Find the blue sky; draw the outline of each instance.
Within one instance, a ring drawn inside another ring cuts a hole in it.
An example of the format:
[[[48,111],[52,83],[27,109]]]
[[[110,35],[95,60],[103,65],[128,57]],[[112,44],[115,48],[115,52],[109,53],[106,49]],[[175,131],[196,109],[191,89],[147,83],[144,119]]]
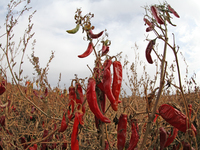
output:
[[[99,32],[102,30],[107,29],[111,43],[109,55],[115,55],[122,51],[122,62],[126,54],[128,56],[128,60],[133,63],[134,59],[134,52],[133,48],[136,42],[139,48],[138,51],[140,55],[140,59],[145,62],[147,70],[152,77],[155,73],[155,66],[147,63],[145,57],[145,50],[148,43],[145,39],[148,34],[149,34],[149,38],[155,38],[154,34],[145,32],[146,26],[144,26],[143,17],[145,12],[142,6],[163,3],[163,1],[153,0],[90,0],[39,0],[31,0],[31,5],[32,9],[21,17],[14,31],[16,36],[22,36],[28,22],[28,15],[35,10],[37,10],[32,19],[34,25],[33,30],[35,33],[33,39],[36,39],[35,51],[35,55],[40,58],[40,64],[43,68],[48,61],[51,51],[55,51],[55,57],[50,65],[49,75],[48,73],[49,82],[52,86],[56,86],[58,81],[59,73],[61,73],[62,77],[60,85],[62,88],[65,84],[68,89],[70,79],[74,79],[74,74],[78,74],[78,78],[84,78],[87,76],[91,76],[91,71],[87,68],[87,64],[93,69],[95,56],[93,53],[88,57],[83,59],[76,57],[87,49],[88,42],[83,40],[84,35],[81,31],[74,35],[67,34],[66,30],[71,29],[75,27],[74,14],[77,8],[82,8],[82,13],[83,15],[90,12],[94,14],[94,17],[91,21],[95,28],[94,32]],[[186,59],[189,69],[189,76],[196,72],[196,80],[199,85],[200,81],[200,58],[199,60],[200,52],[199,50],[200,46],[200,15],[200,2],[197,0],[168,0],[167,2],[177,11],[180,16],[180,18],[173,17],[173,23],[177,25],[177,27],[169,27],[169,37],[172,38],[171,33],[174,33],[176,38],[176,44],[179,45],[181,51]],[[6,32],[5,31],[4,23],[7,10],[6,7],[9,0],[1,0],[0,7],[0,35]],[[29,74],[29,79],[32,80],[32,74],[33,70],[31,65],[27,58],[32,52],[29,46],[26,53],[23,66],[24,72],[24,76]],[[184,79],[185,65],[181,56],[179,54],[181,71]],[[169,49],[167,58],[171,61],[174,59],[172,52]],[[142,74],[142,68],[138,69],[138,74]],[[21,5],[16,9],[20,10],[23,5]],[[3,39],[0,39],[0,43],[3,43]],[[158,51],[162,53],[162,48]],[[152,55],[155,60],[156,56]]]

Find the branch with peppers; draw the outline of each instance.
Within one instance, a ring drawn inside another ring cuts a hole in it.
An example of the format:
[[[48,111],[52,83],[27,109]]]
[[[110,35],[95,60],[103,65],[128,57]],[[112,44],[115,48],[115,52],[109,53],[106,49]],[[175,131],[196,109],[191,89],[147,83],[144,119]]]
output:
[[[179,129],[180,131],[185,132],[189,129],[191,128],[194,130],[191,122],[189,117],[187,100],[186,102],[184,94],[182,87],[179,63],[177,56],[178,51],[176,46],[175,43],[175,39],[173,39],[174,43],[173,42],[173,47],[168,41],[168,31],[167,26],[168,24],[173,26],[177,26],[176,25],[172,23],[171,16],[172,15],[173,15],[178,18],[181,18],[178,14],[169,4],[165,2],[163,5],[154,5],[150,6],[150,8],[146,7],[145,10],[146,10],[146,14],[143,20],[147,26],[146,30],[147,34],[149,32],[154,32],[156,36],[156,38],[149,41],[148,45],[147,45],[145,53],[147,61],[149,64],[153,64],[153,60],[151,54],[151,53],[153,49],[161,62],[160,83],[159,90],[157,94],[156,100],[154,104],[152,112],[149,116],[149,117],[145,134],[142,142],[140,146],[140,150],[141,148],[142,150],[145,145],[147,139],[148,133],[149,135],[151,125],[154,118],[155,112],[156,112],[158,103],[164,86],[166,71],[167,73],[167,66],[166,55],[167,47],[169,46],[172,50],[174,54],[178,73],[179,86],[174,86],[179,88],[177,89],[180,90],[182,95],[187,117],[183,117],[183,115],[179,113],[177,117],[183,118],[179,120],[179,121],[184,124],[183,127],[185,129]],[[161,39],[164,43],[164,48],[163,53],[161,58],[154,49],[154,47],[158,39]],[[160,135],[166,138],[165,135],[163,136],[164,131],[161,127],[160,131],[162,134]],[[163,143],[160,149],[164,148]],[[178,125],[178,119],[177,121],[176,119],[177,123]],[[174,127],[178,128],[177,126]],[[148,13],[149,11],[150,15]],[[160,32],[161,34],[158,33]],[[186,136],[187,138],[187,133]],[[184,119],[184,123],[183,122]]]
[[[84,52],[77,57],[82,58],[86,58],[90,56],[93,51],[96,57],[95,63],[95,67],[93,69],[89,69],[92,71],[92,77],[89,77],[86,92],[86,97],[88,105],[93,114],[94,114],[95,118],[96,127],[104,131],[104,123],[111,123],[110,119],[106,115],[106,102],[107,98],[110,102],[110,105],[114,111],[118,111],[118,104],[122,102],[119,99],[122,81],[122,66],[120,60],[119,62],[115,56],[115,61],[112,61],[113,57],[108,56],[109,48],[111,44],[110,40],[106,38],[107,34],[103,35],[104,31],[97,33],[93,33],[94,27],[92,25],[90,19],[95,16],[90,13],[84,16],[81,15],[82,11],[78,8],[75,15],[76,27],[71,30],[67,30],[68,34],[73,34],[77,33],[82,26],[82,31],[86,33],[88,43],[89,41],[88,46]],[[72,91],[71,93],[72,85],[69,89],[69,99],[74,99],[76,98],[70,94],[74,95]],[[102,134],[102,147],[105,147],[105,141],[104,132]],[[97,44],[102,44],[101,48],[98,52],[96,49]],[[70,101],[70,105],[72,106],[72,112],[74,111],[73,104],[74,101]],[[111,72],[111,66],[113,66],[113,78]],[[106,60],[102,62],[102,57],[106,57]],[[94,40],[97,40],[95,45]],[[79,92],[78,96],[81,95],[80,92]],[[74,92],[74,86],[72,90]],[[110,108],[108,106],[107,110]],[[68,117],[71,119],[71,116]]]

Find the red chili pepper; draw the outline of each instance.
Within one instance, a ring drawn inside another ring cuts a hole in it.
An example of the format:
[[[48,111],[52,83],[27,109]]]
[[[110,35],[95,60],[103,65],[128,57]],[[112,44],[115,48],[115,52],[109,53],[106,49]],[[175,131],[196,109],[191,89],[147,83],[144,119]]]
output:
[[[93,43],[91,41],[88,45],[87,50],[82,54],[77,56],[80,58],[84,58],[88,56],[92,53],[93,49]]]
[[[154,28],[154,24],[149,21],[149,20],[145,18],[143,19],[146,25],[147,24],[149,27],[146,28],[146,32],[152,31]]]
[[[155,44],[155,40],[151,40],[148,44],[146,50],[145,54],[146,52],[146,58],[148,62],[148,63],[153,64],[153,61],[151,56],[151,52],[153,48],[153,47]]]
[[[37,150],[37,144],[34,144],[33,147],[30,147],[29,150]]]
[[[26,143],[25,137],[22,137],[20,138],[21,144]],[[24,147],[25,150],[28,146],[27,144],[26,144],[22,146]]]
[[[189,128],[189,121],[186,115],[185,115],[170,105],[166,104],[164,104],[159,107],[159,113],[165,121],[166,121],[173,126],[179,130],[183,132],[186,132],[187,128],[188,125]],[[196,136],[197,134],[197,133],[196,129],[193,124],[191,124],[191,128],[194,132]],[[187,127],[186,125],[186,119],[188,124]]]
[[[164,22],[162,18],[161,18],[157,9],[155,6],[151,6],[151,9],[153,16],[159,24],[164,24]]]
[[[64,142],[62,146],[62,150],[66,150],[67,148],[67,142],[68,141]]]
[[[48,88],[46,88],[44,94],[45,97],[47,97],[48,93]]]
[[[116,110],[117,112],[118,106],[118,102],[115,98],[112,92],[111,87],[112,78],[111,74],[110,67],[112,63],[113,62],[109,59],[107,59],[104,64],[105,68],[104,66],[103,79],[103,81],[104,91],[108,99],[110,100],[111,106],[115,112]]]
[[[42,143],[41,146],[41,150],[46,150],[47,146],[47,144],[46,143]],[[43,138],[45,138],[48,134],[48,130],[45,129],[43,134]],[[47,139],[45,139],[44,142],[47,142]]]
[[[108,123],[112,122],[106,117],[102,114],[98,106],[97,102],[97,98],[95,89],[96,87],[96,83],[95,79],[91,78],[89,78],[88,83],[86,94],[87,99],[90,110],[94,113],[95,116],[103,122]]]
[[[1,116],[0,121],[1,126],[5,126],[5,116]]]
[[[162,127],[159,128],[160,132],[160,150],[163,150],[166,142],[167,140],[167,134],[164,128]]]
[[[99,32],[101,33],[95,34],[91,31],[93,30],[89,30],[89,36],[93,39],[99,38],[103,33],[104,31]]]
[[[107,141],[105,141],[105,150],[109,150],[109,145]]]
[[[82,88],[80,83],[76,83],[76,85],[75,90],[76,88],[75,92],[76,94],[75,95],[76,103],[79,104],[77,108],[79,110],[81,106],[80,105],[81,103],[82,107],[83,114],[85,114],[85,107],[86,106],[82,105],[84,101],[84,98]]]
[[[132,127],[131,129],[132,131],[131,138],[130,139],[129,146],[127,150],[134,150],[137,145],[138,141],[139,141],[138,126],[137,122],[134,122],[137,120],[135,120],[131,123]]]
[[[71,136],[71,149],[74,150],[79,150],[79,145],[77,137],[78,135],[79,124],[82,125],[84,124],[83,119],[82,121],[83,113],[79,111],[75,113],[75,116],[73,128]]]
[[[167,5],[168,9],[178,18],[180,18],[180,17],[176,11],[169,5]]]
[[[70,101],[68,105],[71,106],[71,110],[72,110],[70,115],[70,110],[68,110],[68,119],[71,121],[74,110],[74,107],[75,103],[74,105],[75,97],[75,88],[72,84],[69,88],[69,101]]]
[[[149,32],[153,30],[155,28],[149,27],[147,27],[146,30],[146,32]]]
[[[178,129],[177,128],[173,128],[173,132],[171,136],[171,132],[169,135],[166,142],[164,147],[168,147],[174,140],[176,137],[178,133]]]
[[[125,146],[126,139],[127,125],[127,114],[121,114],[119,118],[118,126],[117,131],[117,146],[118,150],[123,150]]]
[[[0,95],[2,95],[6,90],[5,85],[6,87],[6,80],[4,78],[0,84]]]
[[[155,117],[153,121],[155,123],[159,115],[157,114],[155,114]],[[159,113],[158,110],[155,112]]]
[[[57,131],[60,132],[64,132],[68,126],[66,122],[65,114],[63,114],[63,117],[61,122],[61,126],[59,130]]]
[[[114,61],[113,64],[113,77],[112,88],[112,92],[114,96],[116,101],[118,102],[120,101],[119,98],[120,91],[122,82],[122,66],[120,61]]]
[[[194,150],[193,146],[192,148],[190,144],[190,143],[182,141],[183,149],[181,150]]]

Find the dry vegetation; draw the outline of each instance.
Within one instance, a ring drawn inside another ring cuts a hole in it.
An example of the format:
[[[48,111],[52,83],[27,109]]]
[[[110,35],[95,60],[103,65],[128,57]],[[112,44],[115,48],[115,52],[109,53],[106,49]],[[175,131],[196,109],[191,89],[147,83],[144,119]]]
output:
[[[17,7],[18,2],[11,1],[8,6],[8,11],[6,23],[6,33],[2,35],[2,29],[0,38],[6,38],[6,43],[1,43],[1,50],[0,61],[7,61],[7,65],[0,68],[1,77],[7,79],[6,71],[10,70],[12,77],[12,82],[6,84],[6,91],[0,97],[0,101],[2,106],[10,100],[10,104],[6,107],[1,109],[0,116],[5,116],[5,125],[0,126],[0,149],[23,149],[26,144],[28,145],[27,149],[36,143],[39,150],[45,142],[49,149],[62,149],[63,144],[67,142],[67,149],[71,149],[71,136],[74,118],[70,122],[67,118],[68,125],[67,129],[62,133],[58,132],[61,122],[63,114],[69,109],[68,90],[57,88],[52,89],[48,81],[47,74],[51,60],[55,57],[53,52],[45,68],[40,68],[39,58],[34,55],[34,49],[32,54],[29,59],[33,66],[37,75],[32,81],[27,81],[27,78],[22,77],[23,70],[21,66],[26,49],[30,39],[33,38],[31,17],[34,13],[30,15],[28,27],[25,31],[24,35],[19,44],[13,41],[13,29],[17,23],[20,16],[29,9],[27,4],[24,9],[16,14],[12,11]],[[135,50],[135,57],[134,62],[130,64],[125,58],[123,69],[126,70],[126,75],[129,81],[125,81],[126,85],[131,91],[133,95],[127,95],[125,90],[122,89],[120,97],[122,101],[117,112],[113,111],[108,100],[106,102],[106,111],[105,115],[111,120],[111,124],[104,124],[104,134],[100,129],[96,130],[94,115],[90,110],[86,100],[85,103],[86,111],[83,118],[84,122],[84,126],[79,126],[79,132],[78,136],[80,149],[84,150],[93,149],[101,149],[102,145],[102,140],[108,141],[109,149],[117,149],[117,120],[122,112],[128,113],[128,119],[126,143],[125,149],[128,148],[131,132],[131,119],[137,119],[139,127],[139,133],[140,139],[138,143],[138,148],[145,140],[145,145],[146,149],[159,149],[160,143],[159,127],[163,127],[169,131],[173,128],[159,116],[156,122],[150,124],[150,129],[144,141],[146,127],[149,122],[148,117],[153,111],[159,90],[158,82],[160,79],[160,72],[158,71],[153,79],[150,79],[148,73],[145,69],[145,66],[141,66],[138,54],[138,48],[136,45]],[[183,141],[188,141],[195,148],[200,148],[200,139],[199,122],[200,116],[198,111],[200,106],[200,94],[199,87],[196,83],[194,77],[190,79],[185,78],[185,82],[182,87],[176,86],[173,84],[176,64],[172,64],[171,70],[166,70],[166,77],[160,97],[156,109],[162,104],[167,103],[171,103],[179,109],[185,114],[188,107],[185,105],[184,98],[187,104],[192,104],[192,115],[190,119],[197,129],[197,136],[193,137],[189,135],[179,131],[178,135],[172,144],[165,149],[172,149],[173,145],[177,145]],[[13,71],[16,64],[16,59],[17,53],[20,53],[22,57],[19,67],[19,73]],[[87,80],[83,80],[81,84],[84,90],[84,94],[87,87]],[[143,68],[143,73],[140,77],[137,73],[138,68]],[[160,67],[156,61],[155,66],[159,71]],[[44,137],[43,133],[48,130],[48,136]],[[49,93],[44,97],[46,88]],[[27,142],[22,142],[23,137]],[[56,142],[56,148],[52,147]],[[87,100],[85,94],[83,99]],[[170,83],[168,79],[172,79]],[[32,44],[34,47],[35,41]],[[35,90],[33,87],[37,87]],[[0,122],[2,124],[2,119]]]

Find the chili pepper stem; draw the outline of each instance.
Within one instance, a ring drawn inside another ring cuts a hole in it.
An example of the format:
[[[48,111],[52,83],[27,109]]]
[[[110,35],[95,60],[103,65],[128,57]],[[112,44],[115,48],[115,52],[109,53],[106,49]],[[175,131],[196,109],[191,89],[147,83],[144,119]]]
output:
[[[102,148],[101,146],[102,150],[106,149],[105,148],[105,133],[104,135],[105,131],[105,123],[101,122],[101,136],[102,136],[101,140],[102,138],[101,142],[102,142],[101,144]]]
[[[142,150],[144,145],[145,145],[147,138],[147,137],[149,133],[152,122],[153,121],[157,106],[158,102],[159,102],[160,96],[161,96],[164,85],[164,79],[166,71],[166,65],[168,64],[164,63],[167,61],[165,61],[166,57],[167,45],[168,41],[167,32],[166,22],[165,25],[165,42],[164,47],[163,56],[161,64],[161,68],[160,83],[159,90],[157,96],[156,101],[154,105],[152,113],[149,116],[149,117],[147,125],[146,130],[142,143],[139,148],[139,150]]]
[[[171,50],[173,50],[175,57],[177,67],[178,75],[179,82],[179,86],[181,93],[181,94],[183,98],[185,108],[186,112],[186,116],[188,117],[188,121],[186,118],[186,123],[187,129],[190,129],[191,127],[191,120],[189,116],[188,104],[185,98],[185,97],[182,87],[181,77],[180,72],[179,63],[176,51],[175,52],[175,47]],[[187,134],[189,133],[187,132],[186,131],[186,136],[189,136]],[[189,128],[188,125],[187,120],[188,122],[189,120]]]

